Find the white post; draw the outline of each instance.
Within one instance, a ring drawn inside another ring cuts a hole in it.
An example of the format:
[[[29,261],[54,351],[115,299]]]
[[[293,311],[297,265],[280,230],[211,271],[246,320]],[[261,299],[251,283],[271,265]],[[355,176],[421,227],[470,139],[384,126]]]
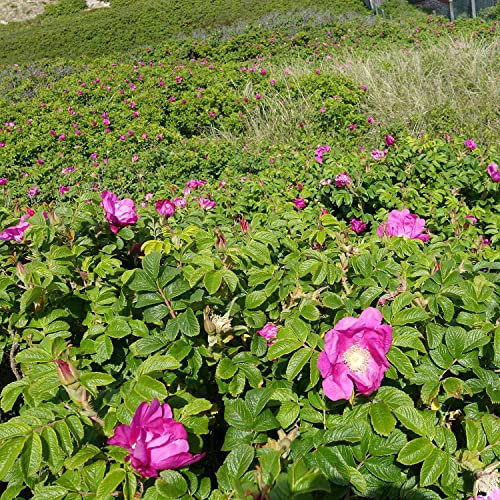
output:
[[[449,9],[450,19],[453,23],[455,19],[453,4],[453,0],[449,0]]]
[[[471,0],[471,3],[472,17],[475,18],[477,17],[476,9],[476,5],[475,0]]]

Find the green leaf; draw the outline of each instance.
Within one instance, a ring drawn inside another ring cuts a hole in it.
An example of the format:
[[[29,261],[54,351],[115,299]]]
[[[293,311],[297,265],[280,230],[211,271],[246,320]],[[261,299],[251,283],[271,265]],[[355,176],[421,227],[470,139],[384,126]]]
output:
[[[424,461],[420,473],[420,484],[422,487],[429,486],[437,482],[438,478],[443,472],[447,464],[448,455],[440,450],[434,447],[428,457]]]
[[[299,340],[287,339],[279,339],[269,347],[267,356],[268,360],[272,360],[278,358],[297,350],[302,347],[303,343]]]
[[[267,298],[265,292],[257,290],[252,292],[248,293],[245,299],[245,308],[248,309],[255,309],[264,303]]]
[[[371,418],[371,422],[374,429],[377,433],[384,436],[388,436],[395,428],[396,420],[387,404],[383,402],[374,403],[370,406],[369,413]]]
[[[337,294],[333,293],[325,293],[325,294],[321,296],[321,300],[324,306],[331,309],[337,309],[341,308],[344,304],[344,300]]]
[[[229,358],[223,357],[219,362],[216,369],[216,377],[223,379],[229,379],[233,377],[238,370],[238,366]]]
[[[44,486],[40,488],[37,488],[31,500],[59,500],[63,498],[68,494],[68,490],[60,486],[55,485],[53,486]]]
[[[467,333],[463,328],[459,327],[450,326],[446,331],[445,335],[445,339],[446,345],[452,357],[456,359],[460,359],[469,341]]]
[[[409,442],[401,449],[398,455],[397,460],[401,463],[405,465],[413,465],[423,461],[430,456],[434,449],[434,448],[428,438],[420,437]]]
[[[19,363],[44,363],[52,361],[52,355],[43,349],[36,347],[21,350],[16,356],[16,361]]]
[[[119,484],[123,482],[126,476],[125,470],[121,469],[114,469],[107,474],[97,488],[96,495],[97,498],[105,498],[116,490]]]
[[[300,308],[300,313],[303,318],[309,321],[317,321],[320,317],[320,312],[318,308],[314,305],[312,304],[306,304]]]
[[[437,302],[443,313],[443,318],[444,318],[446,322],[450,322],[453,318],[455,310],[453,302],[448,298],[444,296],[438,296],[437,298]]]
[[[283,429],[285,429],[289,427],[296,422],[300,412],[300,406],[297,402],[289,401],[282,403],[282,404],[276,416],[276,418]]]
[[[3,480],[14,464],[17,460],[24,446],[26,439],[25,437],[16,437],[3,443],[0,447],[0,481],[4,481]]]
[[[188,309],[178,316],[177,321],[178,319],[180,329],[183,334],[190,337],[197,336],[200,332],[200,326],[198,320],[195,315],[192,309],[188,307]]]
[[[160,269],[161,253],[157,252],[151,252],[142,259],[142,268],[148,275],[152,280],[156,280],[159,274]]]
[[[203,280],[203,284],[210,295],[215,294],[219,289],[221,285],[223,277],[221,270],[211,270],[206,273]]]
[[[233,292],[235,291],[239,283],[239,280],[237,276],[233,271],[226,269],[222,269],[222,276],[224,281],[232,293]]]
[[[240,399],[227,401],[225,408],[224,418],[229,425],[238,429],[247,431],[253,428],[254,424],[254,419],[246,402]]]
[[[286,371],[286,378],[292,382],[297,377],[309,360],[311,356],[313,351],[307,348],[302,348],[294,353],[291,357],[288,363]]]
[[[169,308],[164,304],[158,304],[148,308],[143,312],[143,318],[144,322],[149,323],[157,323],[170,314]]]
[[[183,417],[185,416],[196,415],[202,412],[210,410],[212,407],[212,403],[206,399],[201,399],[196,399],[192,401],[182,408],[182,413]]]
[[[387,355],[388,361],[402,374],[406,377],[411,378],[415,375],[415,372],[412,364],[409,358],[398,348],[392,345]]]
[[[41,439],[38,433],[35,432],[26,440],[25,445],[20,457],[20,463],[23,474],[26,479],[31,477],[37,474],[41,466],[42,456],[42,446]]]
[[[421,436],[425,436],[428,434],[428,430],[426,427],[425,422],[421,414],[415,408],[407,406],[407,407],[394,408],[393,411],[394,414],[404,427],[411,430],[417,434]]]
[[[178,472],[174,470],[167,470],[160,472],[160,478],[155,483],[155,488],[157,492],[162,498],[171,499],[176,499],[181,497],[187,493],[188,485],[184,477]]]
[[[169,355],[155,355],[145,360],[137,369],[136,376],[142,375],[158,371],[162,371],[160,372],[175,370],[181,367],[181,364],[173,356]]]
[[[254,240],[252,240],[243,248],[243,252],[253,260],[258,263],[262,265],[271,264],[271,259],[269,251],[266,245],[263,244]]]
[[[131,329],[128,323],[126,318],[122,317],[118,317],[111,320],[108,325],[106,331],[107,335],[113,338],[121,338],[126,336],[131,333]]]
[[[110,375],[106,373],[98,372],[87,372],[82,374],[80,378],[80,382],[86,387],[92,391],[95,391],[98,386],[105,386],[115,382],[115,379]]]
[[[134,291],[139,291],[156,292],[158,288],[154,278],[146,272],[140,269],[136,269],[132,283],[129,284],[129,288]]]
[[[405,309],[399,312],[391,318],[391,324],[394,326],[400,326],[408,324],[411,324],[427,320],[429,315],[421,308],[414,307],[414,308]]]
[[[18,422],[8,422],[0,424],[0,442],[17,436],[26,436],[33,431],[31,427],[24,423]]]
[[[442,381],[442,385],[447,394],[452,397],[456,399],[462,399],[462,394],[467,391],[470,395],[470,392],[462,380],[454,377],[448,377]]]
[[[94,457],[102,451],[96,446],[90,444],[86,444],[74,455],[71,457],[66,459],[64,463],[65,467],[69,470],[78,468]]]
[[[224,463],[227,465],[228,471],[233,478],[240,478],[248,469],[252,463],[254,458],[255,452],[253,447],[245,444],[241,444],[238,448],[230,452]]]
[[[281,451],[276,450],[267,448],[261,448],[258,452],[258,457],[260,465],[262,472],[262,477],[265,484],[272,484],[278,476],[280,472],[281,468]]]
[[[386,482],[391,483],[399,482],[403,478],[401,469],[393,463],[394,457],[370,457],[365,461],[364,466],[369,472],[379,479]]]
[[[155,398],[162,401],[167,397],[168,393],[163,383],[153,378],[148,375],[143,375],[139,377],[137,382],[134,387],[134,391],[141,396],[146,400],[150,401]]]

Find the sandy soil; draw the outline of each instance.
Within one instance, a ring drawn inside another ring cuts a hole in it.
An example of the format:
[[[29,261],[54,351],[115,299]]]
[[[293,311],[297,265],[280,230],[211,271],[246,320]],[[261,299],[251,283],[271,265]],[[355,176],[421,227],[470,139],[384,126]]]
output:
[[[33,18],[43,13],[46,4],[54,4],[58,2],[58,0],[0,0],[0,24],[4,24],[15,21],[20,21]],[[86,0],[89,9],[94,8],[106,7],[110,6],[106,2],[98,0]]]

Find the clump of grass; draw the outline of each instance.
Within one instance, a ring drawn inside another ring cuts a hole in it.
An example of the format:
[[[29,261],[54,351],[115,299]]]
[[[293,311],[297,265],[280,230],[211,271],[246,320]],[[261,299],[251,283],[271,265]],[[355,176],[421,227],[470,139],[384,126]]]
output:
[[[484,143],[491,143],[497,140],[500,134],[500,121],[497,107],[491,104],[500,102],[498,79],[500,68],[498,39],[488,40],[456,40],[448,39],[438,44],[409,51],[393,50],[382,52],[374,52],[362,59],[354,58],[341,70],[361,85],[367,85],[368,91],[362,109],[375,117],[382,127],[388,127],[392,124],[399,124],[406,132],[417,135],[446,133],[460,135],[473,134],[476,139]]]

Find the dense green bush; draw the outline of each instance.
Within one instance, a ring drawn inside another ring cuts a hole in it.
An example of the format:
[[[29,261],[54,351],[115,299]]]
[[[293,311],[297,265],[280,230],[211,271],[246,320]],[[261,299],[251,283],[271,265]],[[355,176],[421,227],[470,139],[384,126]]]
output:
[[[55,4],[48,4],[45,8],[44,14],[47,16],[52,16],[56,17],[61,16],[77,14],[81,11],[86,8],[87,5],[85,0],[60,0]]]

